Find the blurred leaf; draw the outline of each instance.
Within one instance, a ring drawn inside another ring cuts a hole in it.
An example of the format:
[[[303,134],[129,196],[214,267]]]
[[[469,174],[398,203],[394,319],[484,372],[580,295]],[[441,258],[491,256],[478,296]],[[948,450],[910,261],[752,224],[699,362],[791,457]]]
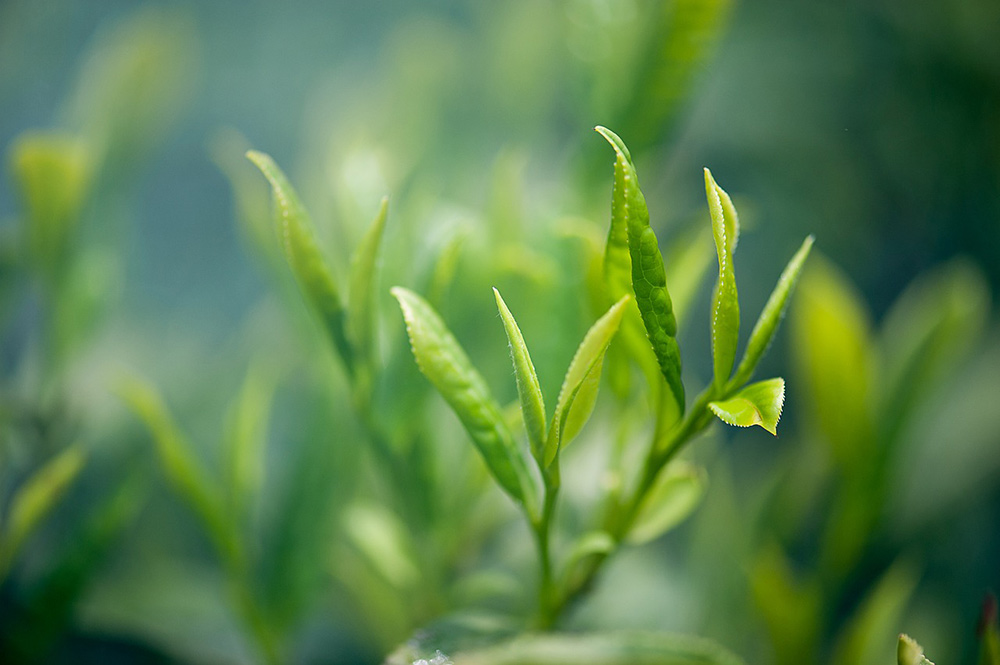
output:
[[[514,368],[523,421],[535,459],[542,463],[544,450],[547,424],[543,397],[536,372],[520,330],[514,318],[502,298],[498,290],[493,288],[498,309],[500,313],[508,340]]]
[[[832,661],[833,665],[878,665],[891,661],[892,649],[887,636],[897,633],[902,614],[916,586],[917,573],[909,562],[899,561],[890,567],[863,600],[841,633],[835,646]]]
[[[684,324],[686,315],[698,292],[702,282],[712,263],[713,234],[710,227],[699,226],[672,242],[665,257],[667,282],[670,286],[670,290],[674,314],[680,325]]]
[[[136,378],[128,378],[119,385],[119,393],[136,416],[141,419],[152,435],[163,471],[173,488],[197,515],[223,557],[235,557],[237,548],[230,525],[223,516],[223,500],[218,486],[210,477],[192,451],[192,447],[174,421],[162,399],[152,386]]]
[[[707,479],[704,469],[685,462],[675,462],[662,472],[656,483],[644,499],[635,522],[628,534],[627,541],[636,545],[651,542],[684,521],[697,507],[705,494]]]
[[[934,388],[935,384],[971,347],[981,334],[989,309],[989,295],[986,280],[978,268],[967,262],[957,260],[915,280],[897,300],[886,317],[881,340],[885,356],[884,370],[881,374],[884,401],[879,413],[880,424],[890,439],[898,433],[898,429],[917,406],[921,398]]]
[[[375,504],[355,503],[344,511],[344,531],[353,544],[384,579],[397,588],[404,589],[412,586],[420,580],[420,571],[414,559],[413,549],[404,526],[395,515]]]
[[[589,418],[596,403],[604,355],[620,324],[624,310],[630,298],[626,295],[608,310],[588,331],[578,348],[564,378],[547,438],[544,459],[544,467],[550,465],[561,449],[566,446],[575,438]]]
[[[273,380],[269,372],[258,362],[254,362],[249,367],[239,395],[230,407],[225,440],[226,444],[225,471],[229,505],[235,516],[242,516],[261,487],[264,473],[264,449],[274,388]]]
[[[826,261],[814,261],[802,275],[797,304],[793,309],[792,324],[793,351],[798,370],[810,398],[810,405],[837,462],[844,468],[855,467],[869,454],[873,415],[870,410],[874,347],[868,317],[860,297],[841,273]]]
[[[523,635],[488,646],[479,646],[466,650],[444,650],[427,643],[410,642],[387,659],[385,665],[409,665],[420,662],[435,665],[553,665],[738,665],[743,662],[736,656],[714,642],[699,637],[632,631],[602,633],[550,634]],[[448,641],[440,638],[431,643]]]
[[[74,228],[78,223],[88,196],[95,167],[95,159],[88,145],[80,137],[52,132],[31,132],[20,135],[10,149],[11,169],[20,194],[25,212],[28,250],[38,268],[47,279],[54,281],[65,274]]]
[[[796,578],[784,554],[776,544],[763,549],[753,564],[750,574],[750,586],[755,604],[759,608],[770,636],[776,665],[799,665],[816,661],[818,643],[822,624],[822,599],[820,586],[814,580],[802,581]]]
[[[729,399],[709,403],[709,407],[713,413],[729,425],[744,427],[758,425],[776,436],[776,428],[783,407],[785,388],[784,379],[774,378],[748,385]]]
[[[373,362],[373,349],[376,333],[376,296],[377,266],[388,209],[388,197],[382,199],[378,213],[353,255],[350,268],[349,289],[349,300],[347,327],[353,347],[366,362]]]
[[[666,287],[665,270],[655,234],[649,226],[649,214],[627,149],[619,137],[605,127],[596,127],[597,131],[612,145],[616,154],[614,182],[616,191],[620,190],[623,194],[613,195],[612,224],[622,219],[626,221],[631,268],[631,279],[637,305],[661,371],[682,413],[685,401],[681,375],[680,353],[676,340],[676,324],[669,293]]]
[[[615,551],[617,544],[614,538],[605,531],[589,531],[577,538],[570,550],[565,564],[566,576],[572,577],[574,567],[580,562],[593,555],[608,555]]]
[[[60,500],[82,469],[85,461],[85,453],[79,445],[74,445],[63,451],[50,460],[30,477],[13,495],[0,546],[0,581],[4,577],[27,538],[39,525]]]
[[[712,219],[712,229],[718,256],[719,274],[712,299],[711,329],[714,373],[714,384],[719,389],[723,388],[730,376],[735,360],[739,329],[739,305],[733,265],[733,257],[739,234],[739,224],[737,215],[728,194],[717,185],[709,170],[705,167],[704,172],[707,199]]]
[[[402,287],[394,287],[391,291],[399,302],[403,313],[414,356],[420,369],[453,409],[482,455],[493,476],[510,495],[525,506],[529,516],[533,518],[540,514],[540,490],[536,476],[532,474],[531,467],[534,463],[529,453],[519,446],[504,422],[500,408],[491,395],[487,386],[457,341],[431,306],[418,295]]]
[[[905,634],[900,634],[897,647],[897,661],[898,665],[935,665],[924,656],[923,648],[914,640]]]
[[[808,236],[784,269],[776,285],[762,311],[752,331],[742,359],[729,385],[738,386],[749,380],[760,360],[766,352],[784,315],[789,300],[813,244],[813,236]]]
[[[979,623],[977,627],[977,632],[980,642],[978,665],[1000,665],[1000,622],[998,622],[998,605],[996,596],[991,592],[986,595],[983,602]]]
[[[446,298],[447,292],[454,279],[462,253],[463,246],[467,236],[464,231],[460,230],[452,235],[440,252],[433,269],[428,290],[428,301],[438,308],[442,308]]]
[[[284,174],[268,155],[255,151],[249,151],[246,156],[260,169],[271,185],[274,199],[279,236],[283,242],[286,258],[305,298],[318,314],[349,374],[354,374],[354,353],[347,336],[345,321],[346,314],[339,290],[313,236],[312,223],[298,196]]]

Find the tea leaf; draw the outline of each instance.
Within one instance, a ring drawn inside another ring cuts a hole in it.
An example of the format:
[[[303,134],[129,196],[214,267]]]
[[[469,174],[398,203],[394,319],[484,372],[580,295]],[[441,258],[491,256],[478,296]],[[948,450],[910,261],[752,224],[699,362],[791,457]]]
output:
[[[898,665],[935,665],[924,656],[923,648],[914,640],[906,634],[900,634],[897,647],[897,659]]]
[[[760,426],[775,436],[783,405],[785,384],[782,378],[774,378],[748,385],[731,398],[720,401],[710,402],[708,406],[719,418],[728,424],[741,427]]]
[[[361,552],[376,571],[388,582],[397,588],[402,589],[410,587],[420,580],[420,571],[414,560],[413,549],[404,526],[394,514],[382,507],[375,504],[359,503],[350,506],[345,510],[344,519],[345,533],[357,549]]]
[[[743,357],[729,385],[740,386],[750,378],[760,360],[766,352],[777,330],[803,267],[813,245],[814,239],[810,234],[803,242],[799,249],[786,266],[762,311],[752,331]]]
[[[353,255],[350,268],[349,287],[349,301],[347,325],[353,347],[361,358],[370,361],[375,334],[375,322],[376,306],[375,299],[377,266],[388,208],[388,197],[382,199],[378,213]]]
[[[677,328],[669,293],[666,287],[665,269],[655,234],[649,224],[648,210],[639,186],[637,176],[626,147],[619,137],[605,127],[596,127],[597,131],[608,140],[616,152],[615,175],[616,189],[620,188],[623,194],[613,195],[612,224],[617,217],[626,221],[631,269],[631,279],[638,309],[661,371],[682,412],[685,402],[681,373],[680,354],[675,335]]]
[[[559,395],[555,412],[548,434],[544,458],[544,466],[551,464],[561,448],[569,444],[580,431],[590,416],[595,406],[604,356],[610,343],[620,324],[625,307],[630,300],[629,296],[625,296],[614,305],[590,328],[577,350],[565,376]]]
[[[713,293],[711,327],[714,376],[714,383],[719,389],[724,386],[732,372],[738,342],[739,324],[739,305],[733,265],[733,257],[739,234],[738,216],[727,193],[717,185],[708,168],[704,168],[704,173],[707,199],[712,219],[713,234],[718,255],[719,273],[717,284]]]
[[[7,569],[27,538],[59,501],[82,469],[85,461],[85,454],[80,446],[74,445],[63,451],[50,460],[31,476],[16,492],[12,498],[7,522],[0,545],[0,580]]]
[[[823,623],[822,589],[817,580],[812,578],[802,579],[796,576],[784,552],[775,543],[764,547],[754,563],[750,572],[750,586],[754,600],[765,622],[775,653],[774,662],[779,665],[798,665],[817,661],[817,650],[819,639],[819,631]]]
[[[704,495],[707,485],[707,480],[704,469],[685,462],[677,462],[667,468],[644,500],[634,524],[627,537],[628,542],[638,545],[650,542],[681,523],[695,510]]]
[[[238,513],[245,509],[248,502],[258,491],[262,483],[264,470],[264,448],[274,386],[272,380],[260,363],[250,365],[239,395],[230,408],[226,440],[226,458],[225,463],[226,483],[230,505]]]
[[[617,544],[614,538],[605,531],[590,531],[580,536],[576,541],[570,551],[565,566],[567,571],[571,571],[578,562],[589,556],[609,554],[615,550]]]
[[[502,298],[498,290],[494,288],[495,297],[509,343],[515,374],[523,421],[534,456],[541,463],[543,456],[547,424],[543,397],[535,369],[518,325]]]
[[[309,216],[287,178],[269,155],[256,151],[247,151],[247,158],[259,168],[271,185],[275,204],[278,235],[282,240],[287,260],[304,296],[319,316],[348,372],[353,374],[354,364],[353,351],[347,336],[345,321],[346,315],[342,299],[331,272],[316,243]]]
[[[399,302],[405,320],[413,354],[420,369],[455,412],[483,457],[493,476],[510,495],[524,505],[532,519],[540,513],[540,491],[537,480],[530,470],[533,460],[517,443],[505,423],[500,409],[482,378],[472,365],[464,351],[432,307],[418,295],[402,287],[394,287],[391,291]]]

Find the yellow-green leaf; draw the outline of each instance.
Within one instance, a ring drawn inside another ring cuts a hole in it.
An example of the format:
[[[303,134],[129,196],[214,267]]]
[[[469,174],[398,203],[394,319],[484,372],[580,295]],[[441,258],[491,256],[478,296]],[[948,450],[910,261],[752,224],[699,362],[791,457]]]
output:
[[[493,290],[508,340],[514,368],[523,421],[535,459],[541,463],[543,456],[547,424],[543,397],[535,369],[521,332],[513,316],[496,288]]]
[[[728,424],[741,427],[760,426],[775,436],[783,405],[785,385],[782,378],[774,378],[747,385],[732,397],[726,400],[710,402],[708,406],[719,418]]]
[[[677,327],[667,286],[664,265],[655,234],[649,225],[649,213],[639,185],[636,172],[626,147],[618,136],[604,127],[596,127],[597,131],[611,144],[616,153],[615,174],[616,189],[622,193],[613,196],[612,224],[618,218],[616,234],[620,235],[621,219],[625,220],[631,268],[632,288],[641,317],[661,371],[682,413],[685,401],[681,373],[680,354],[676,339]]]
[[[85,453],[79,445],[74,445],[63,451],[50,460],[31,476],[14,494],[0,544],[0,579],[2,579],[14,558],[27,538],[59,501],[83,467],[85,459]]]
[[[789,300],[813,244],[814,236],[808,236],[784,269],[776,285],[762,311],[752,331],[742,358],[730,384],[734,386],[743,385],[750,377],[772,341],[783,316]]]
[[[642,544],[652,541],[681,523],[691,514],[700,503],[707,485],[707,478],[703,469],[686,462],[676,462],[662,472],[653,488],[644,499],[635,522],[627,537],[628,542],[635,544]]]
[[[624,296],[603,315],[590,329],[579,346],[567,371],[560,391],[555,412],[548,432],[544,457],[544,466],[551,464],[560,450],[572,441],[589,418],[595,406],[604,356],[613,337],[617,331],[630,296]]]
[[[349,373],[353,373],[354,365],[353,351],[347,336],[345,320],[346,314],[340,292],[314,238],[312,223],[297,194],[285,175],[269,155],[256,151],[248,151],[247,156],[261,171],[270,183],[275,206],[278,234],[283,244],[286,258],[305,298],[320,318],[345,366]]]
[[[897,661],[898,665],[935,665],[925,657],[923,649],[918,643],[906,634],[900,634],[897,646]]]
[[[541,494],[537,474],[532,473],[531,467],[534,463],[530,453],[519,446],[504,421],[501,410],[482,378],[475,369],[462,348],[436,312],[423,298],[405,288],[395,287],[390,291],[399,302],[405,321],[414,357],[420,369],[451,407],[466,429],[494,477],[507,493],[524,505],[530,517],[535,518],[540,514]]]
[[[261,363],[255,361],[248,370],[239,395],[230,407],[226,437],[226,461],[225,465],[226,483],[230,505],[237,513],[242,512],[262,485],[264,472],[264,449],[274,387],[273,380]]]
[[[366,362],[371,362],[376,329],[375,325],[376,305],[375,301],[377,266],[388,209],[388,197],[382,199],[377,215],[355,251],[351,262],[349,282],[348,330],[353,347]]]
[[[730,377],[735,359],[739,329],[739,308],[733,261],[733,255],[737,242],[739,231],[738,216],[727,193],[717,185],[709,169],[705,168],[704,173],[707,199],[712,220],[712,228],[718,256],[719,274],[712,300],[711,325],[714,377],[716,387],[722,388]]]

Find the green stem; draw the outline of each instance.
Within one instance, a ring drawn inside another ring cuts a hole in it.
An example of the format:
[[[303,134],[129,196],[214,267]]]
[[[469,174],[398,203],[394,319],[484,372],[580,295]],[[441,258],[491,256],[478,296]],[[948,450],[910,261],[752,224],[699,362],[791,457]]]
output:
[[[551,628],[560,614],[556,610],[557,591],[554,581],[550,542],[557,497],[561,482],[558,454],[548,469],[543,472],[545,487],[545,499],[541,518],[532,524],[536,540],[540,569],[538,608],[536,623],[537,628],[544,630]]]

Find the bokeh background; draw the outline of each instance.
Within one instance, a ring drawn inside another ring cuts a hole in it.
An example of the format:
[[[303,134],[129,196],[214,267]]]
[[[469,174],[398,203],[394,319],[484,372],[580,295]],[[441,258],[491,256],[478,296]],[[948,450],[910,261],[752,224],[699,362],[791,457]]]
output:
[[[383,283],[421,287],[431,264],[456,233],[467,239],[454,294],[441,309],[494,386],[509,382],[504,346],[487,286],[499,281],[510,304],[520,299],[547,395],[557,392],[560,372],[591,315],[583,289],[585,263],[570,236],[601,237],[609,214],[611,157],[593,125],[612,127],[632,149],[661,243],[682,242],[705,216],[701,167],[708,166],[737,203],[744,226],[737,268],[746,330],[794,248],[810,233],[870,336],[872,386],[894,373],[893,354],[912,331],[892,304],[919,277],[949,293],[940,302],[923,290],[910,298],[955,306],[944,337],[917,354],[944,357],[906,421],[864,543],[848,574],[815,584],[838,591],[812,597],[805,582],[824,548],[823,515],[836,513],[838,472],[822,472],[823,415],[806,394],[810,368],[784,332],[763,370],[790,378],[782,436],[713,429],[701,459],[713,480],[703,509],[667,542],[625,554],[571,627],[637,626],[710,635],[752,662],[795,662],[796,654],[849,663],[851,653],[892,654],[895,633],[913,631],[939,662],[973,662],[980,601],[1000,580],[1000,335],[990,297],[1000,289],[1000,5],[990,0],[901,2],[571,0],[324,2],[100,2],[4,0],[0,5],[0,148],[7,157],[0,190],[4,428],[0,497],[6,503],[30,470],[71,440],[83,440],[90,454],[82,477],[23,552],[0,592],[2,647],[26,662],[245,662],[256,658],[228,604],[211,547],[158,473],[148,436],[124,409],[114,387],[125,373],[156,384],[194,442],[210,452],[251,357],[282,367],[269,430],[262,512],[263,578],[275,567],[301,570],[281,552],[284,529],[310,544],[302,574],[268,584],[303,590],[286,648],[290,662],[375,662],[411,628],[404,617],[358,619],[350,588],[328,582],[327,551],[338,538],[338,507],[366,492],[348,407],[337,365],[308,333],[309,319],[254,236],[253,216],[267,215],[267,189],[239,159],[247,146],[269,152],[287,171],[311,210],[325,247],[345,260],[385,194],[391,198]],[[73,240],[70,300],[82,304],[53,325],[47,314],[46,290],[19,243],[25,223],[12,153],[24,132],[57,129],[103,146],[100,170]],[[124,507],[113,537],[85,557],[61,595],[50,590],[50,572],[79,539],[76,529],[113,494]],[[682,332],[686,371],[697,385],[710,375],[706,280]],[[386,292],[381,294],[387,348],[400,347],[401,323]],[[866,606],[865,625],[884,627],[889,642],[867,651],[876,634],[841,638]],[[773,626],[815,614],[801,641],[783,645]],[[504,560],[505,546],[489,540],[483,560]],[[786,595],[769,601],[759,588],[786,584]],[[732,524],[747,522],[756,535],[733,536]],[[898,589],[866,605],[878,585]],[[306,484],[320,494],[294,496]]]

